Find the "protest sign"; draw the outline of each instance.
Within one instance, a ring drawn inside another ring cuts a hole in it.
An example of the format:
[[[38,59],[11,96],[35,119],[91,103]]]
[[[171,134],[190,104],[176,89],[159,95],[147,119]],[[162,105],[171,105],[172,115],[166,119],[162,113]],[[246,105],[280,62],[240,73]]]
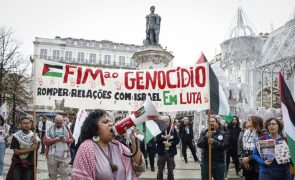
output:
[[[267,140],[259,140],[257,143],[257,148],[261,158],[264,160],[266,160],[273,161],[273,160],[275,156],[275,141],[274,139],[271,139]]]
[[[181,67],[161,69],[139,70],[108,69],[100,67],[95,68],[91,67],[77,65],[67,64],[44,60],[35,62],[35,76],[36,84],[35,88],[36,105],[42,105],[49,106],[53,109],[61,109],[65,107],[91,109],[96,109],[134,111],[142,106],[145,99],[150,98],[158,111],[166,111],[164,112],[195,110],[199,111],[209,109],[210,104],[209,89],[208,64],[204,63],[189,67]]]

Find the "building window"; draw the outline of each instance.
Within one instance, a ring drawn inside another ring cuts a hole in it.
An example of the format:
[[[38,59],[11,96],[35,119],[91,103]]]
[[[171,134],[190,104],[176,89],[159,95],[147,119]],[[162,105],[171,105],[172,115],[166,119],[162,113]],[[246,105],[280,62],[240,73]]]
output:
[[[41,49],[40,54],[40,59],[47,59],[47,49]]]
[[[119,45],[118,48],[118,50],[126,50],[126,47],[123,45]]]
[[[60,60],[60,50],[53,50],[53,60]]]
[[[80,52],[78,54],[78,62],[84,62],[84,53]]]
[[[123,56],[119,56],[119,66],[125,66],[125,57]]]
[[[111,55],[105,55],[104,62],[104,64],[109,65],[111,64]]]
[[[74,41],[71,39],[67,39],[66,44],[74,44]]]
[[[90,54],[90,58],[89,62],[92,63],[96,63],[96,54]]]
[[[72,61],[72,52],[70,51],[66,51],[65,54],[65,61]]]
[[[102,44],[102,48],[107,48],[107,49],[111,48],[110,44]]]
[[[135,67],[136,67],[136,64],[132,58],[130,61],[130,66]]]
[[[77,44],[78,46],[82,46],[86,45],[86,42],[85,41],[81,39],[82,40],[78,40]]]
[[[90,46],[92,47],[96,47],[97,45],[95,41],[92,41]]]

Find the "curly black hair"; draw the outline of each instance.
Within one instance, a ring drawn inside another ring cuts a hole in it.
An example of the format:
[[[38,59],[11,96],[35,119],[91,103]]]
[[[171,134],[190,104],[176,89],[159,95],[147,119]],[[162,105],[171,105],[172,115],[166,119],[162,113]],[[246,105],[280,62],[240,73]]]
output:
[[[233,126],[233,119],[236,118],[237,120],[237,127],[241,126],[240,125],[240,122],[238,117],[237,116],[233,116],[232,119],[232,120],[228,125],[228,127],[232,128]]]
[[[86,140],[91,139],[92,139],[93,136],[97,136],[99,131],[97,123],[99,118],[105,115],[106,113],[106,111],[99,109],[97,110],[93,110],[95,111],[90,112],[83,124],[81,128],[81,133],[79,139],[79,144],[80,144]]]

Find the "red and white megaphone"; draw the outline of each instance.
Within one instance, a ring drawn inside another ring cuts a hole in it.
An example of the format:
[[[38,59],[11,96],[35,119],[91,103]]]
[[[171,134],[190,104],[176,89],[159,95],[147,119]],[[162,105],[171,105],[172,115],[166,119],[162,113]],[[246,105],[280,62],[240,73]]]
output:
[[[149,98],[147,98],[144,104],[141,108],[134,112],[130,115],[124,119],[116,123],[113,127],[113,131],[115,135],[121,135],[125,133],[127,129],[128,129],[136,125],[137,124],[144,122],[148,120],[157,120],[159,115],[159,114]]]

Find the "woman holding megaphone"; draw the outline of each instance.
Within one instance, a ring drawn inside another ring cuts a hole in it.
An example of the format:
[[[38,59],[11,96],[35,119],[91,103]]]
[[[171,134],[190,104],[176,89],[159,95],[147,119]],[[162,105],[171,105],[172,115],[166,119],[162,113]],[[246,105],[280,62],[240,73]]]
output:
[[[109,117],[105,110],[95,110],[89,114],[82,126],[79,141],[81,143],[77,152],[73,167],[71,178],[73,180],[90,180],[88,179],[97,180],[108,180],[112,179],[125,180],[131,180],[136,179],[141,173],[145,171],[145,165],[142,159],[142,154],[138,148],[135,147],[137,142],[134,133],[138,130],[135,128],[133,129],[130,138],[132,142],[132,146],[131,151],[135,153],[134,157],[130,158],[126,156],[131,154],[130,149],[118,141],[114,139],[114,135],[112,126],[112,122]]]

